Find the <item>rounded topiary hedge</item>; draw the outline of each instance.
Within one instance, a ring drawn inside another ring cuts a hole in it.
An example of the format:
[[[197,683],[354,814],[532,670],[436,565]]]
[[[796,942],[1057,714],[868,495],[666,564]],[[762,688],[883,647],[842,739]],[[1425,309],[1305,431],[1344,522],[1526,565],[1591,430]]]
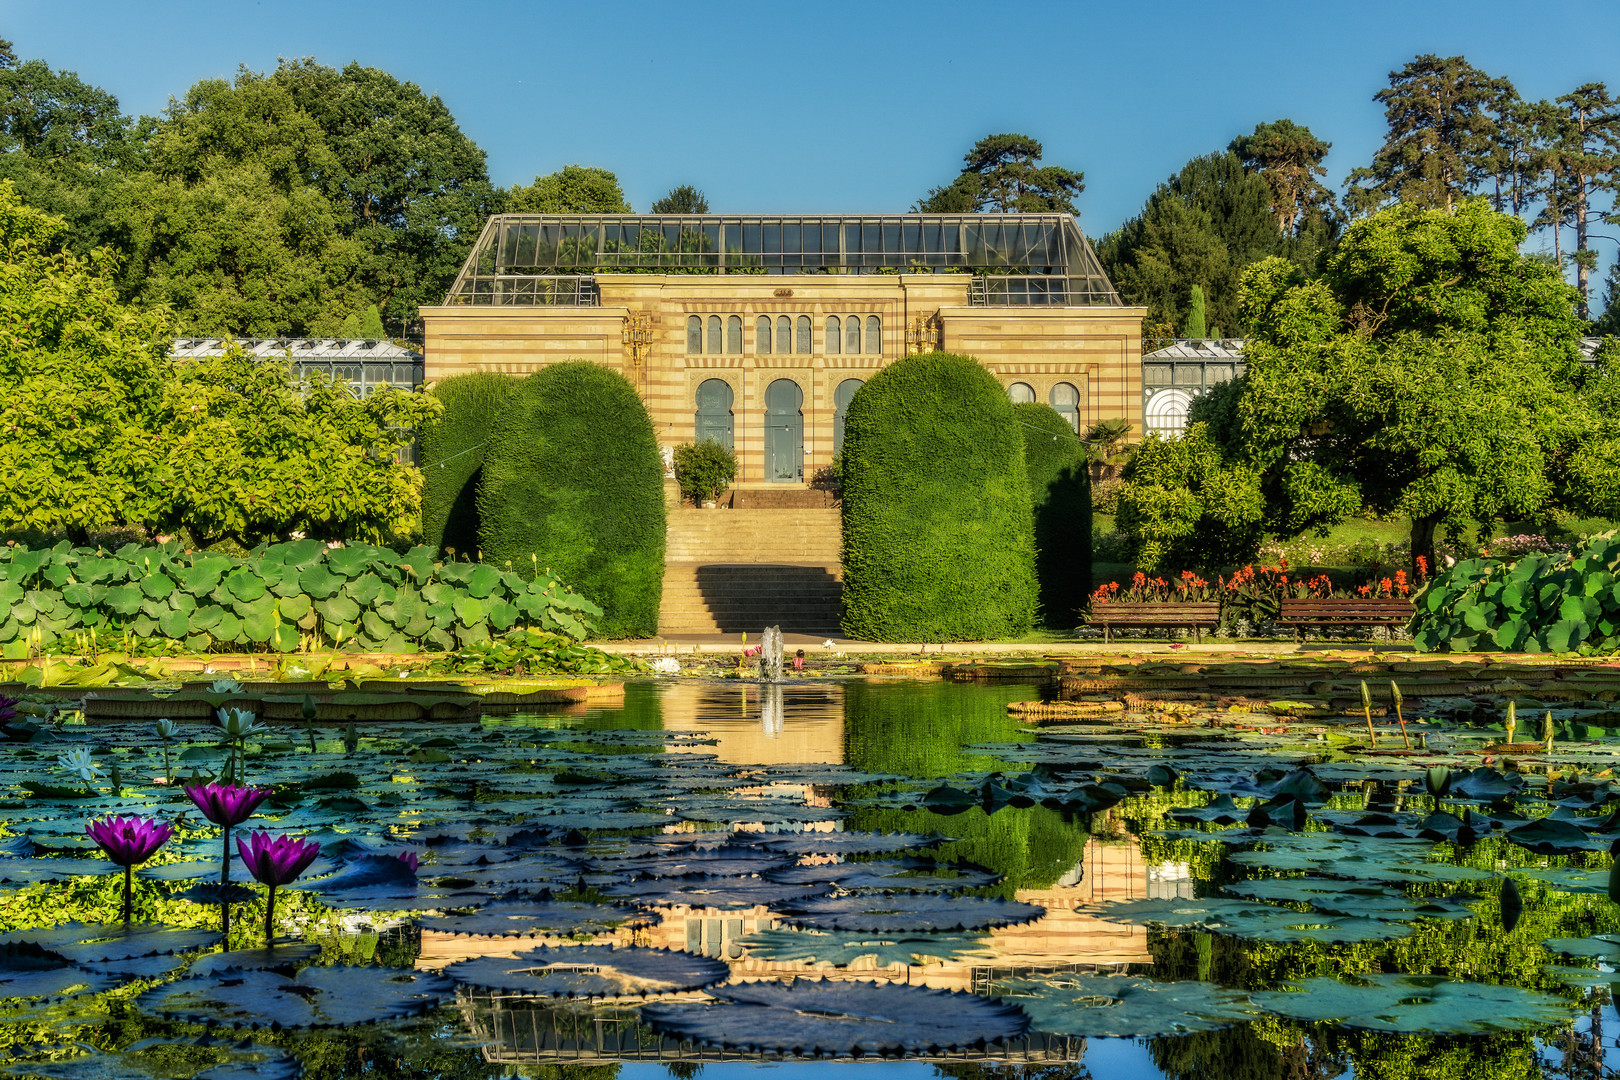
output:
[[[881,371],[857,391],[848,408],[843,449],[844,632],[853,638],[888,641],[980,640],[1021,635],[1031,628],[1037,603],[1031,502],[1022,435],[1006,392],[974,358],[945,352],[909,356]]]
[[[619,374],[592,362],[573,361],[550,366],[524,379],[490,430],[477,499],[483,559],[527,576],[537,569],[556,574],[604,610],[598,633],[606,637],[644,637],[656,634],[664,563],[666,517],[662,459],[647,410],[636,390]]]
[[[439,551],[449,550],[466,557],[476,553],[479,540],[477,493],[492,418],[503,413],[522,380],[513,376],[490,371],[449,377],[435,384],[429,392],[445,405],[441,416],[420,431],[418,459],[423,476],[422,525],[424,543]]]
[[[1042,620],[1051,629],[1072,629],[1077,626],[1090,589],[1092,517],[1091,484],[1085,445],[1058,411],[1043,403],[1030,402],[1013,405],[1025,443],[1025,460],[1032,498],[1036,572]]]

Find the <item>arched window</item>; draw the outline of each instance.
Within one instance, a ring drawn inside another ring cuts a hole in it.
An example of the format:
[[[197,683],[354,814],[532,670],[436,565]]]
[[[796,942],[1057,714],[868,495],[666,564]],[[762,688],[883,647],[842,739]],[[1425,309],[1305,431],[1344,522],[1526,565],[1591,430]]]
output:
[[[837,316],[827,316],[825,324],[825,350],[827,354],[834,355],[840,353],[841,339],[841,319]]]
[[[864,384],[862,379],[846,379],[839,383],[835,391],[834,400],[835,405],[834,428],[834,454],[840,453],[844,436],[845,424],[848,406],[856,391]]]
[[[866,331],[865,352],[872,354],[882,354],[882,338],[881,319],[877,316],[869,316],[866,320]]]
[[[765,480],[777,482],[797,482],[803,480],[803,437],[802,390],[794,380],[778,378],[767,387],[765,398]]]
[[[757,321],[756,328],[756,341],[755,350],[756,354],[767,355],[772,352],[772,319],[768,316],[760,316]]]
[[[692,354],[701,354],[703,350],[703,321],[701,317],[695,315],[688,317],[687,326],[687,353]]]
[[[858,355],[861,351],[861,320],[859,316],[851,316],[845,322],[845,353],[852,355]]]
[[[792,353],[792,319],[787,315],[778,316],[776,330],[776,348],[778,353],[787,354]]]
[[[727,318],[726,347],[726,353],[739,356],[743,350],[742,341],[743,337],[742,322],[740,316],[732,315]]]
[[[801,354],[808,355],[813,351],[812,328],[812,322],[808,315],[800,315],[797,321],[797,339],[795,351]]]
[[[707,353],[712,354],[719,354],[723,352],[722,329],[722,319],[717,315],[711,315],[708,319],[708,328]]]
[[[725,381],[718,379],[707,379],[700,384],[695,395],[696,411],[695,415],[694,438],[695,442],[716,441],[729,448],[733,447],[733,418],[732,407],[734,395],[732,389]]]
[[[1015,382],[1008,387],[1008,395],[1013,403],[1032,403],[1037,399],[1033,387],[1026,383],[1020,382]]]
[[[1051,390],[1049,400],[1052,407],[1065,418],[1078,435],[1079,426],[1079,393],[1073,385],[1068,383],[1057,383]]]

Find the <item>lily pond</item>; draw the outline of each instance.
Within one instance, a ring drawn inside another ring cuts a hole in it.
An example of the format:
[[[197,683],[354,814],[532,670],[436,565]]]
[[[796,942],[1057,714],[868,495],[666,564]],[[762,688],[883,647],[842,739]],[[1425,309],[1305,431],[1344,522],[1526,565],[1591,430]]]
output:
[[[876,1068],[905,1075],[1183,1078],[1604,1077],[1620,1066],[1613,986],[1620,982],[1620,911],[1609,851],[1620,839],[1620,791],[1614,784],[1620,665],[1327,654],[1203,663],[1112,658],[918,668],[930,677],[638,678],[550,695],[399,678],[373,684],[172,682],[95,689],[6,683],[0,724],[0,1070],[24,1077],[692,1077],[759,1068]]]

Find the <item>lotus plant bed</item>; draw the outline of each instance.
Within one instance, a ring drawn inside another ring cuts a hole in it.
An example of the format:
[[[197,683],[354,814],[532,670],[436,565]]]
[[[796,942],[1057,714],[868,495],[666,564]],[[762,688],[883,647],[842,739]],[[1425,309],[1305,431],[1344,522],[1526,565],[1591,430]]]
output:
[[[483,1077],[568,1060],[883,1060],[1021,1063],[1078,1074],[1108,1062],[1183,1061],[1191,1048],[1279,1077],[1304,1060],[1360,1076],[1398,1076],[1414,1062],[1460,1061],[1467,1075],[1550,1077],[1585,1043],[1593,1010],[1606,1010],[1620,957],[1620,796],[1620,668],[1348,655],[1227,664],[1108,663],[1065,678],[1110,685],[1082,700],[1039,703],[1040,681],[795,680],[759,689],[717,680],[629,679],[623,700],[446,726],[411,720],[370,732],[310,717],[304,727],[265,724],[246,688],[220,684],[213,727],[142,719],[86,725],[0,707],[0,999],[19,1037],[6,1045],[11,1072],[51,1077],[299,1077],[359,1062],[377,1077]],[[831,754],[759,763],[761,735],[779,724],[830,733]],[[1023,724],[1044,708],[1088,713],[1072,724]],[[1113,974],[1097,972],[1096,941],[1107,941]],[[1376,719],[1377,757],[1355,742]],[[400,691],[429,700],[453,688],[425,685]]]

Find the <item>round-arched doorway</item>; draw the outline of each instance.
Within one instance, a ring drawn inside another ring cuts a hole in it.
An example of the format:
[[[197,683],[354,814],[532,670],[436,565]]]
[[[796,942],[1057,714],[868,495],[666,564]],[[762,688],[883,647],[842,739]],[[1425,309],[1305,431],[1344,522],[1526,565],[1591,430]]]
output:
[[[700,384],[695,395],[694,442],[715,441],[729,448],[734,447],[733,390],[725,381],[718,379],[707,379]]]
[[[765,395],[765,480],[775,482],[801,482],[803,478],[803,391],[795,381],[788,379],[777,379],[768,386]]]

